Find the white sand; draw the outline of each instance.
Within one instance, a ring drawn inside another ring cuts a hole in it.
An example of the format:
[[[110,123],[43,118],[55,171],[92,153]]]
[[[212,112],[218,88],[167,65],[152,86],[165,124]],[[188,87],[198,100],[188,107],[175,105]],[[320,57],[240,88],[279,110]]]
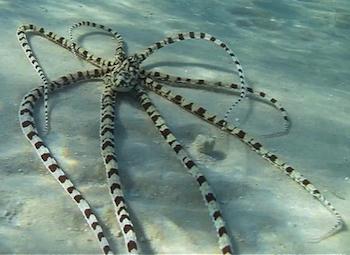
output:
[[[350,4],[345,0],[319,3],[306,1],[199,1],[129,1],[86,1],[10,1],[0,0],[1,41],[0,154],[0,253],[99,253],[99,247],[78,209],[41,164],[32,148],[21,133],[17,116],[20,100],[25,93],[40,84],[40,80],[27,60],[17,42],[16,29],[21,23],[33,23],[65,36],[70,25],[81,20],[89,20],[112,27],[123,35],[131,53],[138,51],[167,35],[182,31],[201,31],[211,33],[228,44],[235,51],[242,63],[250,85],[270,93],[284,105],[293,119],[292,131],[287,135],[275,138],[258,138],[262,134],[280,131],[282,124],[280,116],[273,108],[248,99],[234,111],[231,118],[247,119],[239,125],[295,167],[315,184],[329,199],[344,217],[348,225],[350,212],[350,145],[350,108],[349,75]],[[309,243],[307,239],[326,233],[334,223],[334,217],[306,192],[278,170],[233,137],[220,137],[219,131],[153,94],[154,101],[179,139],[186,147],[190,147],[198,134],[218,137],[211,157],[196,154],[198,160],[219,198],[235,247],[239,253],[349,253],[350,231],[344,231],[320,243]],[[216,236],[196,185],[132,97],[122,95],[118,110],[117,135],[121,174],[143,252],[156,254],[165,253],[218,253]],[[63,91],[50,97],[51,117],[51,133],[45,140],[65,170],[93,207],[104,224],[115,252],[122,253],[124,248],[107,190],[103,165],[99,153],[99,106],[101,83],[87,83],[78,87]],[[231,72],[233,65],[223,51],[205,42],[194,41],[176,44],[152,56],[145,64],[176,75],[227,81],[238,80]],[[51,79],[88,67],[61,48],[35,36],[31,41],[40,62]],[[214,112],[223,114],[232,100],[232,96],[174,88]],[[113,41],[108,37],[95,34],[83,38],[83,45],[96,54],[107,57],[113,55]],[[89,31],[82,28],[76,35]]]

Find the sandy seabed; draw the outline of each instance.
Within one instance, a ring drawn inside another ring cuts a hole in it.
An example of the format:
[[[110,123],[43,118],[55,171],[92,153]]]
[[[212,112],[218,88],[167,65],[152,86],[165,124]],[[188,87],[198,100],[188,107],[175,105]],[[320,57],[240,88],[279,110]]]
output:
[[[81,20],[89,20],[111,27],[123,35],[130,53],[137,52],[168,35],[189,31],[209,32],[229,45],[240,59],[250,86],[265,91],[279,100],[289,113],[293,123],[291,131],[282,137],[266,138],[262,134],[278,132],[284,127],[280,114],[270,106],[248,98],[234,110],[230,120],[259,140],[269,149],[300,171],[328,198],[344,217],[345,222],[349,225],[350,205],[350,123],[349,119],[350,105],[349,79],[350,57],[348,42],[350,38],[350,5],[348,1],[270,1],[266,0],[212,1],[138,1],[134,0],[114,1],[0,1],[1,38],[0,135],[0,253],[52,254],[57,253],[100,253],[98,244],[78,209],[43,166],[20,130],[17,114],[22,95],[40,84],[40,80],[25,56],[17,41],[16,28],[22,24],[32,23],[64,36],[68,35],[69,26]],[[308,243],[311,238],[327,232],[335,222],[333,216],[304,190],[234,137],[224,136],[215,128],[197,119],[156,95],[151,96],[179,140],[193,155],[216,192],[236,250],[241,254],[273,253],[349,253],[350,231],[343,231],[319,243]],[[130,95],[123,95],[119,98],[116,136],[121,176],[141,247],[142,253],[205,254],[219,253],[215,232],[195,182],[187,173],[136,101]],[[89,202],[103,223],[115,253],[125,253],[124,246],[108,192],[99,146],[99,105],[102,83],[90,82],[50,95],[50,119],[51,130],[45,141],[64,169]],[[181,76],[228,82],[239,81],[230,58],[220,49],[203,41],[190,41],[176,44],[161,50],[144,63],[144,67]],[[70,53],[40,37],[31,37],[31,44],[49,78],[53,80],[66,73],[88,69],[89,65],[78,60]],[[173,88],[192,100],[219,114],[223,115],[235,95],[181,88]],[[114,53],[114,41],[100,33],[87,33],[94,30],[82,28],[75,32],[82,45],[96,54],[107,58]],[[194,149],[193,144],[199,134],[215,139],[214,149],[203,155]],[[42,127],[42,110],[37,118]]]

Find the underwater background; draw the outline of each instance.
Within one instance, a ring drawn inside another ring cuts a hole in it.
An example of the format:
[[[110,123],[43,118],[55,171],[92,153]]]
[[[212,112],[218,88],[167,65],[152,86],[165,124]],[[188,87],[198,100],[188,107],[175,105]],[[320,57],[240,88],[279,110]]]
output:
[[[332,202],[349,226],[350,204],[350,91],[349,87],[350,53],[350,0],[286,1],[269,0],[208,1],[165,0],[53,1],[0,0],[0,82],[0,182],[0,253],[55,254],[93,254],[100,253],[97,241],[77,207],[43,166],[32,147],[21,132],[18,120],[18,110],[23,94],[40,85],[40,79],[26,58],[17,40],[16,29],[22,24],[31,23],[68,38],[68,28],[76,22],[87,20],[108,26],[119,32],[126,41],[129,53],[134,53],[169,35],[189,31],[207,32],[226,43],[237,55],[243,67],[249,86],[266,92],[278,100],[286,109],[292,121],[290,133],[281,136],[267,137],[263,135],[283,131],[283,122],[279,113],[270,106],[248,97],[231,112],[229,121],[246,131],[308,178]],[[313,237],[317,237],[328,231],[335,222],[334,217],[307,192],[280,171],[236,139],[221,132],[156,95],[150,93],[172,130],[197,161],[216,193],[236,250],[243,254],[272,253],[350,253],[350,233],[346,230],[318,243],[308,242]],[[125,189],[125,196],[131,210],[142,252],[156,254],[219,254],[217,239],[197,186],[132,96],[121,95],[118,102],[116,139],[121,176]],[[52,94],[49,98],[51,131],[44,140],[74,183],[87,199],[103,223],[114,251],[124,253],[124,244],[109,195],[99,145],[99,106],[102,83],[90,82]],[[185,77],[200,78],[214,81],[239,82],[233,63],[223,50],[205,41],[194,40],[175,44],[160,50],[143,63],[145,68]],[[38,36],[30,36],[30,42],[50,81],[62,75],[92,67],[60,47]],[[173,89],[222,117],[237,94],[180,88]],[[115,41],[91,28],[83,27],[73,33],[84,47],[97,55],[109,58],[114,54]],[[215,141],[214,149],[203,153],[196,150],[196,139],[200,134]],[[43,126],[43,110],[38,112],[39,126]]]

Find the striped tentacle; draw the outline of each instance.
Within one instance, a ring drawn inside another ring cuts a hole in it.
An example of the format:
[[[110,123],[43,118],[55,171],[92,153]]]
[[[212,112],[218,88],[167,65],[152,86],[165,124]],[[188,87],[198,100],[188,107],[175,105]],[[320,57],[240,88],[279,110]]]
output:
[[[49,83],[48,79],[43,71],[42,67],[41,67],[33,53],[31,48],[28,42],[26,34],[26,26],[22,26],[18,28],[17,32],[17,36],[20,44],[25,53],[25,54],[39,76],[43,84],[44,88],[44,104],[45,124],[44,128],[45,132],[48,132],[49,126],[48,104],[48,97]]]
[[[144,109],[150,117],[162,136],[174,151],[179,159],[188,170],[189,174],[194,177],[197,182],[199,186],[200,191],[209,211],[209,214],[213,222],[216,229],[219,242],[219,246],[221,250],[222,254],[232,254],[233,251],[229,236],[225,226],[225,223],[218,203],[215,195],[205,177],[195,163],[185,151],[180,143],[176,139],[166,124],[164,120],[153,104],[150,100],[145,91],[140,87],[135,88],[138,100]]]
[[[101,106],[100,138],[101,142],[101,152],[106,169],[106,173],[112,199],[114,201],[116,216],[123,234],[128,253],[133,254],[137,254],[137,241],[135,231],[128,212],[122,189],[122,186],[118,171],[118,165],[115,151],[114,132],[114,121],[115,111],[114,113],[116,95],[111,86],[112,85],[106,85],[102,95]]]
[[[168,37],[161,41],[159,41],[149,47],[137,55],[142,59],[145,59],[154,52],[161,48],[166,46],[175,42],[192,39],[202,39],[207,41],[212,42],[225,50],[229,54],[236,66],[240,80],[240,96],[237,100],[233,102],[224,115],[224,121],[226,122],[230,113],[231,113],[235,106],[238,105],[243,98],[246,97],[246,83],[242,67],[238,59],[234,53],[225,43],[211,35],[206,33],[198,32],[189,32],[185,33],[180,33],[174,36]]]
[[[190,85],[191,88],[226,88],[236,90],[240,89],[240,85],[234,83],[214,82],[209,81],[201,79],[197,79],[187,78],[177,76],[173,76],[155,71],[148,71],[144,74],[149,77],[161,81],[170,82],[169,84],[171,87],[172,83],[180,84],[184,84],[184,86]],[[274,98],[270,96],[265,92],[256,90],[252,88],[247,86],[247,96],[255,95],[255,97],[271,104],[280,112],[284,121],[284,130],[280,133],[286,133],[290,130],[291,122],[287,112],[283,106]]]
[[[27,33],[33,33],[38,35],[66,49],[71,52],[73,51],[72,45],[70,41],[65,38],[58,35],[50,31],[46,31],[43,27],[38,27],[32,24],[25,25],[21,25],[17,30],[17,35],[21,45],[24,50],[25,48],[25,53],[27,56],[33,54],[30,48],[29,48],[26,36]],[[102,58],[95,56],[85,49],[81,47],[77,47],[75,50],[77,56],[84,60],[88,61],[88,62],[97,67],[102,67],[102,62],[106,66],[110,66],[114,64],[110,61],[105,60]]]
[[[285,162],[281,160],[274,154],[265,149],[262,144],[253,138],[243,130],[229,124],[224,131],[236,137],[248,146],[262,157],[281,170],[293,180],[305,189],[336,217],[336,224],[331,229],[331,230],[317,240],[324,239],[334,234],[344,228],[345,224],[341,216],[331,203],[329,202],[311,182],[304,177],[294,168]],[[184,97],[178,94],[174,94],[169,90],[163,87],[163,86],[149,78],[146,78],[145,86],[159,95],[174,103],[189,112],[211,124],[221,129],[224,125],[225,121],[210,113],[204,108],[186,100]]]
[[[28,42],[26,33],[32,32],[38,34],[43,37],[71,51],[71,46],[68,40],[62,37],[59,37],[55,34],[51,32],[45,32],[44,28],[40,28],[31,24],[29,25],[24,25],[20,26],[17,30],[17,36],[21,46],[25,54],[39,76],[43,84],[44,88],[44,108],[45,122],[44,129],[46,134],[49,129],[48,98],[49,88],[49,81],[47,77],[32,50]],[[86,60],[91,58],[92,62],[95,62],[93,55],[89,54],[86,50],[77,50],[77,54],[81,57]],[[98,64],[94,63],[98,66]]]
[[[88,203],[74,186],[63,170],[62,170],[44,142],[40,137],[37,130],[34,119],[34,109],[39,99],[43,97],[44,87],[42,86],[34,89],[25,95],[20,106],[19,117],[22,130],[26,137],[33,146],[39,157],[44,165],[52,175],[68,194],[77,205],[95,235],[104,254],[112,254],[109,244],[103,232],[102,228]],[[74,84],[78,82],[90,80],[100,77],[104,72],[100,69],[96,69],[88,72],[79,72],[68,76],[64,76],[57,80],[51,83],[49,88],[51,92],[65,86]]]
[[[100,29],[110,34],[116,39],[117,43],[116,53],[115,60],[111,61],[102,60],[101,64],[102,66],[106,66],[120,62],[121,62],[126,58],[126,54],[124,50],[124,42],[122,37],[118,32],[114,32],[111,28],[106,27],[103,25],[88,21],[82,21],[72,25],[69,29],[69,34],[70,40],[72,44],[72,50],[75,54],[77,46],[73,38],[73,30],[82,26],[94,27],[95,28]]]

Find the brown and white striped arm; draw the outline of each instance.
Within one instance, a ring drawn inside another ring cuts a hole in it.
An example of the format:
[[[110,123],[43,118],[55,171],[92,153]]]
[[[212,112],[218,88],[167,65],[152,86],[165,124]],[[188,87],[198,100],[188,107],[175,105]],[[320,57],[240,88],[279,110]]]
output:
[[[25,54],[39,76],[43,84],[44,88],[44,104],[45,124],[44,129],[46,134],[49,129],[48,98],[48,94],[49,80],[38,61],[32,50],[27,38],[27,33],[34,33],[39,35],[61,46],[62,47],[71,51],[72,49],[71,43],[63,37],[58,36],[52,32],[46,31],[41,27],[37,27],[31,24],[20,26],[17,30],[17,36],[21,46]],[[99,67],[100,67],[98,60],[103,61],[99,58],[95,57],[87,51],[81,48],[76,48],[76,54],[80,57]]]
[[[103,92],[101,102],[101,115],[100,128],[101,152],[106,170],[106,175],[110,189],[110,193],[115,206],[115,210],[117,219],[124,237],[124,239],[128,254],[137,254],[138,248],[136,236],[133,224],[130,218],[122,189],[121,181],[119,175],[119,171],[115,149],[114,132],[115,128],[114,124],[115,116],[116,94],[111,85],[106,85]]]
[[[137,97],[140,103],[153,122],[156,127],[162,136],[173,150],[176,154],[178,158],[188,170],[188,172],[196,181],[198,183],[201,194],[208,208],[210,216],[214,224],[217,233],[219,245],[222,254],[232,254],[233,252],[232,246],[218,202],[217,203],[216,197],[212,189],[207,181],[205,177],[195,163],[186,152],[180,143],[179,143],[166,124],[165,121],[155,107],[146,93],[141,87],[135,88]]]
[[[22,25],[17,29],[17,36],[21,46],[24,50],[28,59],[30,54],[34,56],[28,43],[26,34],[31,33],[38,35],[66,49],[71,52],[73,52],[72,44],[69,40],[50,31],[45,30],[43,27],[38,27],[32,24],[28,24]],[[113,63],[100,57],[95,56],[85,49],[81,47],[76,47],[75,51],[78,57],[82,59],[87,61],[96,67],[109,66],[113,65]],[[32,62],[33,58],[29,58],[30,62],[34,65]]]
[[[86,26],[95,28],[100,29],[112,35],[112,37],[116,40],[117,44],[116,50],[115,53],[115,59],[107,62],[108,61],[102,61],[100,65],[105,66],[113,62],[113,65],[123,61],[126,57],[126,54],[124,48],[124,42],[122,37],[119,33],[112,30],[112,29],[100,24],[94,23],[96,22],[84,21],[80,21],[80,22],[73,24],[69,29],[69,37],[72,44],[72,50],[74,54],[75,54],[77,46],[73,38],[73,30],[82,26]]]
[[[91,229],[94,233],[99,243],[101,249],[104,254],[112,254],[110,247],[102,228],[88,203],[81,194],[74,186],[66,174],[61,168],[39,135],[34,120],[34,109],[38,101],[43,97],[44,87],[42,86],[34,89],[25,95],[21,103],[19,114],[19,118],[22,130],[24,134],[34,148],[42,162],[47,169],[77,205]],[[95,69],[89,71],[79,72],[65,76],[63,76],[59,79],[49,84],[49,90],[52,92],[60,88],[75,84],[79,82],[92,80],[100,78],[105,72],[101,69]]]
[[[146,71],[145,75],[153,79],[165,82],[169,82],[169,86],[174,86],[174,83],[184,87],[186,87],[195,88],[199,89],[206,88],[212,89],[213,88],[224,88],[231,89],[235,91],[240,89],[240,85],[233,83],[217,82],[213,82],[201,79],[186,78],[177,76],[173,76],[168,74],[162,73],[155,71]],[[291,122],[287,112],[278,100],[273,97],[269,96],[266,92],[256,90],[250,87],[246,87],[247,91],[247,96],[254,96],[259,99],[270,104],[281,113],[284,123],[283,130],[279,133],[288,133],[291,126]]]
[[[238,105],[242,99],[246,97],[246,83],[242,66],[241,66],[240,62],[234,53],[225,43],[211,35],[206,33],[200,32],[187,32],[185,33],[180,33],[176,35],[168,37],[163,40],[157,42],[141,52],[137,54],[140,58],[142,60],[146,59],[150,55],[159,49],[179,41],[194,39],[205,40],[211,42],[224,49],[230,56],[237,68],[238,74],[240,81],[240,89],[241,89],[239,98],[233,102],[229,108],[224,115],[225,124],[227,120],[229,115],[236,105]]]
[[[336,223],[328,232],[317,239],[318,241],[326,238],[334,234],[344,228],[345,224],[341,216],[331,203],[327,200],[313,184],[299,173],[297,170],[285,162],[279,159],[278,156],[265,149],[262,144],[253,138],[244,131],[232,125],[228,125],[224,131],[236,137],[248,146],[262,157],[281,170],[288,176],[306,190],[324,206],[329,211],[336,217]],[[151,90],[184,109],[189,112],[211,124],[221,129],[224,125],[224,120],[220,119],[215,115],[209,112],[204,108],[192,102],[187,101],[182,95],[174,94],[168,89],[149,78],[146,78],[145,87]]]

